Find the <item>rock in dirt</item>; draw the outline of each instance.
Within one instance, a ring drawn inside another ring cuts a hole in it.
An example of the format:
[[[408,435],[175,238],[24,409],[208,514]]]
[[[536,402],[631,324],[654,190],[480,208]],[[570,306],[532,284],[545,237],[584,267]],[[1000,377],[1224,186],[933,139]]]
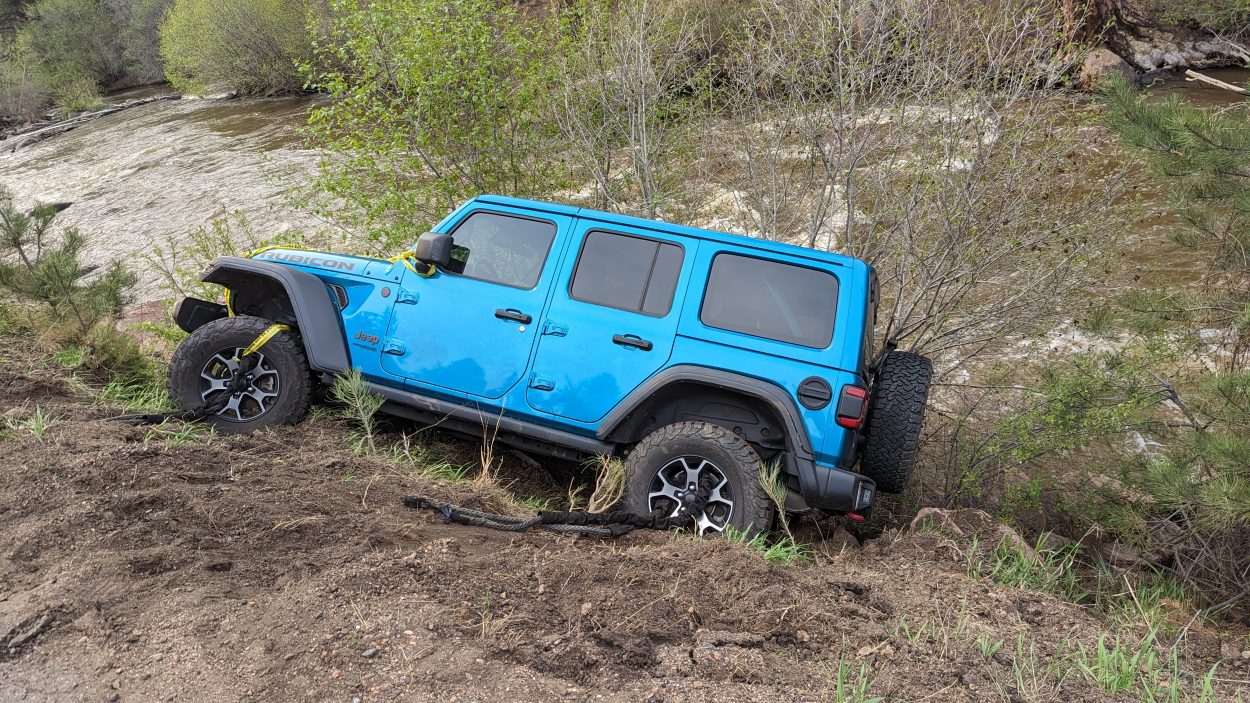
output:
[[[1104,47],[1099,47],[1090,52],[1086,58],[1079,73],[1078,79],[1082,88],[1089,91],[1098,83],[1104,79],[1118,73],[1130,82],[1135,82],[1137,78],[1137,73],[1129,63],[1108,48]]]

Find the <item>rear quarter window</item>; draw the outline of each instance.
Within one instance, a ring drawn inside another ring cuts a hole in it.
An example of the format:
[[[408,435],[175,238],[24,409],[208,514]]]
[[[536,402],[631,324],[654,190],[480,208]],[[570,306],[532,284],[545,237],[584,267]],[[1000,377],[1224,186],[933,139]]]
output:
[[[838,290],[837,278],[828,272],[765,259],[722,253],[714,257],[700,315],[701,322],[710,327],[812,348],[827,348],[832,340]]]

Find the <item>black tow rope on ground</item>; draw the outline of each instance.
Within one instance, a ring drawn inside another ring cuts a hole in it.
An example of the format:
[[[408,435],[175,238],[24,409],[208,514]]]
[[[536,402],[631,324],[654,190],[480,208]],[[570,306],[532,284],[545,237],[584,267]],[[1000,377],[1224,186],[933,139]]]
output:
[[[243,356],[239,361],[238,369],[234,372],[228,385],[210,402],[184,410],[162,413],[141,413],[120,415],[109,419],[138,426],[142,425],[159,424],[169,420],[192,422],[217,414],[228,404],[233,393],[242,391],[247,385],[246,375],[251,371],[254,359],[249,356]]]
[[[693,499],[673,516],[660,513],[641,514],[619,510],[604,512],[573,511],[569,512],[545,511],[529,518],[488,513],[458,506],[423,496],[406,496],[403,501],[407,508],[431,510],[442,513],[446,521],[504,531],[518,532],[538,527],[560,533],[615,538],[637,529],[670,530],[694,526],[697,517],[703,513],[712,487],[712,479],[704,476]]]

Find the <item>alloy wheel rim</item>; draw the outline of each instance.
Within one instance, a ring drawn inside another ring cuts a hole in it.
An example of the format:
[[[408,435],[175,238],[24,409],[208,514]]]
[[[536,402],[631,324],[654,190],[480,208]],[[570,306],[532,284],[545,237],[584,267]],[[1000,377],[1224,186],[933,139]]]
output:
[[[662,510],[670,517],[677,516],[685,505],[693,501],[701,481],[708,476],[712,478],[708,499],[704,509],[696,518],[695,527],[699,535],[721,534],[728,525],[734,509],[733,493],[726,474],[711,461],[703,457],[690,455],[676,458],[659,469],[652,480],[648,497],[648,507],[650,511]]]
[[[247,385],[232,394],[228,388],[239,369],[239,360],[244,347],[220,350],[206,362],[200,374],[200,398],[206,404],[220,401],[222,393],[230,393],[226,405],[215,415],[229,422],[248,422],[260,417],[270,411],[276,403],[280,390],[280,377],[278,371],[262,353],[254,351],[255,363],[246,376]]]

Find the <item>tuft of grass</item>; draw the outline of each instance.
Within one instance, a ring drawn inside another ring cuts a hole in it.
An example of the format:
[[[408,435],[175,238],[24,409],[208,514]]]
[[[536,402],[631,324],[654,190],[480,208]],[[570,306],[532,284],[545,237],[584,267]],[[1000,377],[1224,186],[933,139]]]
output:
[[[1001,585],[1055,595],[1071,602],[1082,601],[1087,595],[1081,587],[1076,567],[1076,560],[1079,548],[1074,544],[1057,550],[1045,548],[1046,535],[1041,535],[1033,547],[1035,558],[1031,557],[1005,536],[985,558],[980,558],[975,538],[971,543],[967,565],[969,575],[975,578],[987,576]]]
[[[1046,665],[1036,651],[1036,645],[1032,642],[1026,643],[1024,635],[1020,635],[1017,639],[1012,659],[1012,674],[1011,685],[1014,689],[1014,695],[1005,690],[1002,683],[998,682],[1000,696],[1005,700],[1042,701],[1057,700],[1061,687],[1061,683],[1054,665]]]
[[[28,418],[9,418],[5,420],[5,427],[10,431],[20,434],[29,434],[43,444],[45,433],[54,421],[54,416],[44,412],[40,406],[36,404],[33,412]]]
[[[501,462],[495,451],[495,444],[502,415],[499,415],[493,427],[483,419],[482,428],[482,440],[479,451],[480,470],[474,481],[477,486],[485,488],[497,486],[497,469]]]
[[[342,406],[341,415],[358,426],[358,431],[352,449],[356,453],[377,453],[376,443],[377,427],[375,416],[385,401],[382,396],[372,393],[368,388],[359,369],[353,369],[348,372],[335,377],[330,389],[330,397]]]
[[[1162,656],[1157,649],[1159,629],[1152,629],[1141,639],[1118,636],[1112,638],[1105,634],[1099,637],[1092,649],[1087,649],[1078,643],[1078,650],[1069,655],[1075,667],[1089,682],[1110,694],[1135,693],[1144,703],[1213,703],[1218,699],[1213,686],[1218,665],[1213,666],[1201,679],[1195,679],[1183,671],[1179,661],[1179,653],[1176,647],[1169,648]]]
[[[216,428],[196,423],[188,423],[166,420],[160,424],[152,427],[146,431],[143,442],[147,444],[154,441],[158,441],[172,448],[176,448],[188,444],[201,444],[209,442],[217,436]]]
[[[589,461],[588,465],[596,471],[595,485],[587,504],[587,510],[591,512],[603,512],[614,506],[622,500],[625,493],[626,479],[624,464],[619,459],[605,455],[601,455]]]
[[[172,323],[165,321],[146,321],[135,324],[135,328],[150,334],[156,338],[172,345],[176,345],[180,343],[190,335]]]
[[[723,537],[733,543],[739,544],[759,554],[767,561],[785,565],[808,564],[812,561],[809,549],[787,536],[783,537],[770,538],[768,534],[761,532],[752,537],[746,532],[738,530],[731,525],[727,525],[723,533]]]
[[[415,434],[402,434],[399,442],[394,443],[390,448],[391,459],[397,465],[404,469],[406,473],[415,473],[427,479],[457,483],[467,482],[470,467],[453,465],[445,459],[437,455],[421,443],[414,441]]]
[[[161,412],[173,409],[173,401],[165,387],[164,383],[154,380],[150,382],[127,382],[115,377],[96,393],[97,400],[110,403],[132,412]]]
[[[839,658],[837,670],[833,677],[832,687],[834,694],[833,702],[838,703],[880,703],[884,701],[883,697],[870,696],[870,692],[873,682],[868,673],[867,663],[861,664],[858,668],[844,658]]]
[[[774,461],[763,469],[760,479],[761,486],[773,504],[777,515],[777,519],[789,540],[794,543],[794,536],[786,516],[785,505],[788,493],[788,489],[785,483],[780,462]]]
[[[89,360],[89,350],[83,346],[75,345],[67,345],[56,350],[52,355],[53,361],[59,365],[68,369],[76,369],[81,367]]]
[[[893,626],[891,632],[895,637],[903,637],[910,645],[917,645],[930,638],[932,624],[927,622],[916,624],[912,624],[904,617],[900,617]]]
[[[979,651],[984,658],[991,658],[1001,650],[1004,643],[1002,639],[995,639],[988,633],[983,633],[977,637],[976,642]]]
[[[550,498],[545,499],[534,496],[519,496],[514,499],[518,506],[530,512],[538,513],[551,510],[553,502]]]
[[[1100,635],[1094,647],[1088,651],[1081,643],[1074,659],[1075,666],[1088,681],[1110,694],[1134,690],[1160,665],[1154,647],[1158,631],[1152,631],[1139,642],[1124,641],[1119,635],[1112,641],[1106,634]],[[1156,671],[1154,679],[1160,678]]]
[[[1110,620],[1119,627],[1127,628],[1140,623],[1163,634],[1174,634],[1197,613],[1203,612],[1192,604],[1193,599],[1176,577],[1161,570],[1155,570],[1139,578],[1131,579],[1127,572],[1116,576],[1106,564],[1101,564],[1097,573],[1095,593],[1095,604],[1107,613]]]

